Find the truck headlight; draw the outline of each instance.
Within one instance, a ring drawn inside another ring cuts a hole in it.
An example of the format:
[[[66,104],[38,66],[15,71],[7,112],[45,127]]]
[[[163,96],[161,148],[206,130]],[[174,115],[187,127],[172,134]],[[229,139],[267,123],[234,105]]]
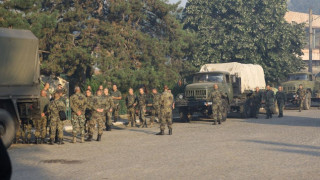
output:
[[[177,97],[179,97],[179,99],[183,99],[183,95],[181,94]]]

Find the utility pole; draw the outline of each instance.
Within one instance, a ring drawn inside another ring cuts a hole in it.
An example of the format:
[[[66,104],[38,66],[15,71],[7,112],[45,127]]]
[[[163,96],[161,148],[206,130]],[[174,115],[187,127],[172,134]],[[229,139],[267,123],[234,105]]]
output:
[[[309,12],[309,67],[308,71],[312,73],[312,57],[313,41],[313,32],[312,23],[313,19],[312,14],[312,10],[310,7]]]

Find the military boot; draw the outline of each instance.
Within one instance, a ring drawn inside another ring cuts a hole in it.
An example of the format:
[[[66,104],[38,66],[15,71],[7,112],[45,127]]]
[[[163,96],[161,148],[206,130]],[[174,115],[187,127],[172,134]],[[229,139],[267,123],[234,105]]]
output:
[[[47,143],[46,142],[45,138],[41,138],[41,143],[43,144]]]
[[[54,145],[54,140],[55,142],[54,138],[51,138],[49,142],[50,145]]]
[[[161,130],[160,132],[155,135],[164,135],[164,130]]]
[[[97,137],[97,141],[101,141],[101,135],[98,135]]]
[[[31,144],[31,139],[28,138],[26,141],[26,144]]]
[[[169,129],[169,135],[172,135],[172,129]]]
[[[92,135],[89,135],[87,139],[85,140],[89,142],[92,141]]]
[[[106,126],[106,131],[111,131],[111,126],[109,125]]]
[[[218,124],[221,124],[221,120],[220,121],[219,119]]]
[[[81,136],[81,141],[79,142],[84,143],[84,136]]]
[[[38,139],[40,139],[36,137],[35,140],[34,144],[35,143],[36,144],[40,144]]]
[[[72,142],[72,143],[76,143],[76,137],[74,135]]]

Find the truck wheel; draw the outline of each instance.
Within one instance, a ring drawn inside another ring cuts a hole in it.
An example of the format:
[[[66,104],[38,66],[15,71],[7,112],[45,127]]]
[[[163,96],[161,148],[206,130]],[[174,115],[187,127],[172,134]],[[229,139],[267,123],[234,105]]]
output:
[[[311,106],[311,97],[309,92],[308,94],[307,92],[306,97],[303,102],[303,106],[304,110],[309,110]]]
[[[187,108],[179,108],[179,112],[180,120],[184,122],[188,122],[188,112]]]
[[[243,106],[243,112],[241,113],[241,117],[244,118],[249,118],[251,113],[251,108],[250,107],[246,102]]]
[[[10,146],[12,143],[15,136],[15,124],[11,116],[6,110],[2,109],[0,109],[0,136],[6,148],[10,147]]]

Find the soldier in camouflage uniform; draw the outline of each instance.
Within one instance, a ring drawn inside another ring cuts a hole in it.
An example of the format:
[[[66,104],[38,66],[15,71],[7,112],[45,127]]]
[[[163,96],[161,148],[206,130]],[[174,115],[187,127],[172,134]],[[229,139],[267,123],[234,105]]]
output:
[[[271,88],[270,85],[267,85],[265,95],[265,103],[266,115],[267,115],[266,119],[272,118],[272,117],[273,111],[272,113],[274,106],[274,93]]]
[[[112,122],[111,117],[112,119],[112,113],[113,109],[112,109],[114,106],[113,98],[109,95],[109,91],[108,88],[105,88],[104,91],[104,97],[106,101],[108,111],[106,111],[106,120],[105,124],[106,128],[106,131],[111,131]]]
[[[300,113],[303,107],[303,101],[305,100],[307,92],[306,91],[303,87],[301,83],[299,86],[299,89],[297,90],[295,99],[298,100],[299,104],[299,111]]]
[[[58,130],[58,142],[59,144],[63,144],[63,121],[60,120],[59,111],[65,110],[66,108],[65,103],[60,100],[60,96],[58,92],[55,92],[54,96],[54,100],[49,103],[48,110],[50,117],[51,120],[50,125],[51,132],[50,137],[50,144],[53,145],[56,134],[56,130]]]
[[[128,94],[126,98],[126,104],[128,116],[128,123],[127,127],[128,126],[131,124],[131,127],[134,127],[136,122],[135,109],[136,104],[137,106],[137,100],[132,88],[130,88],[128,92]]]
[[[256,87],[254,92],[253,95],[253,116],[256,118],[258,118],[259,110],[261,106],[262,97],[263,95],[259,88],[260,87]]]
[[[276,97],[277,103],[279,110],[279,116],[278,116],[279,118],[283,117],[283,110],[285,105],[286,99],[286,95],[284,91],[283,93],[283,87],[281,86],[278,87],[278,92],[276,93]]]
[[[174,102],[173,95],[169,91],[167,86],[164,86],[164,91],[161,96],[160,98],[160,102],[159,102],[161,110],[161,119],[160,132],[156,134],[159,135],[164,135],[165,125],[167,124],[169,131],[169,135],[172,135],[172,109],[174,109]]]
[[[41,118],[35,121],[35,143],[38,144],[45,143],[45,140],[47,132],[46,125],[47,127],[47,120],[49,100],[48,98],[45,90],[42,90],[41,92],[41,96],[39,100],[40,109],[41,117]]]
[[[87,105],[85,113],[85,117],[86,119],[84,127],[85,131],[86,134],[88,131],[88,130],[87,126],[89,121],[91,120],[92,116],[92,110],[89,108],[92,106],[92,102],[93,98],[92,93],[90,89],[87,89],[86,91]]]
[[[113,90],[111,94],[111,95],[113,99],[114,106],[113,107],[114,122],[118,122],[117,121],[119,118],[120,102],[120,101],[122,98],[121,92],[117,89],[117,85],[113,85]]]
[[[156,115],[159,120],[160,118],[159,119],[160,113],[160,99],[161,95],[157,92],[157,89],[153,89],[152,92],[152,97],[153,101],[152,108],[151,112],[152,114],[150,121],[151,121],[151,126],[153,125]]]
[[[84,133],[85,117],[85,111],[87,107],[87,99],[81,92],[80,87],[76,86],[75,89],[75,94],[73,94],[70,98],[70,105],[72,112],[72,119],[71,121],[73,129],[72,133],[73,135],[73,143],[76,143],[76,139],[78,132],[78,127],[81,139],[81,143],[85,142],[84,141],[84,137],[85,131]]]
[[[216,84],[214,84],[213,87],[214,88],[212,92],[209,94],[208,101],[211,101],[212,103],[211,108],[212,106],[212,118],[214,121],[213,125],[216,125],[217,121],[218,121],[219,124],[221,124],[222,116],[222,98],[226,97],[225,96],[219,89],[218,85]],[[208,102],[206,104],[208,107]]]
[[[89,133],[88,139],[85,141],[92,141],[93,134],[95,129],[96,123],[98,124],[98,132],[97,141],[101,141],[101,137],[103,133],[105,119],[106,115],[106,111],[108,110],[106,99],[102,96],[102,91],[100,90],[97,91],[97,96],[94,97],[92,103],[91,107],[92,111],[92,118],[89,122],[89,130],[88,135]]]
[[[146,110],[147,98],[143,88],[140,88],[139,91],[139,95],[137,97],[137,103],[138,103],[137,105],[139,113],[140,126],[139,126],[140,128],[147,127],[147,124],[145,116]]]

